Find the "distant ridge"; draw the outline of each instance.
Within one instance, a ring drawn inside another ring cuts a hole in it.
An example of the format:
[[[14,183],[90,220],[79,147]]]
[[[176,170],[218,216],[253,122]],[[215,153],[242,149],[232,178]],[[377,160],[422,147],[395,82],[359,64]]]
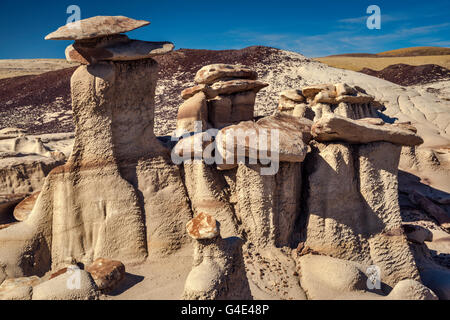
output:
[[[427,56],[446,55],[450,55],[450,48],[442,47],[411,47],[409,48],[405,48],[399,49],[378,53],[377,56],[384,57],[401,57],[422,56]]]
[[[432,64],[417,66],[413,66],[405,64],[396,64],[387,67],[380,71],[376,71],[368,68],[363,68],[360,72],[386,80],[401,85],[406,86],[430,83],[438,81],[449,80],[450,78],[450,70],[437,65]]]
[[[370,57],[374,58],[385,57],[403,57],[426,56],[450,55],[450,48],[444,47],[422,46],[423,47],[418,47],[402,48],[383,52],[375,54],[367,53],[355,53],[331,55],[325,57]]]
[[[450,48],[442,47],[423,46],[419,47],[402,48],[375,54],[369,53],[353,53],[334,55],[313,59],[333,67],[355,71],[359,71],[365,68],[371,69],[375,71],[380,71],[392,65],[403,64],[414,66],[429,65],[431,64],[440,66],[447,69],[450,69]]]

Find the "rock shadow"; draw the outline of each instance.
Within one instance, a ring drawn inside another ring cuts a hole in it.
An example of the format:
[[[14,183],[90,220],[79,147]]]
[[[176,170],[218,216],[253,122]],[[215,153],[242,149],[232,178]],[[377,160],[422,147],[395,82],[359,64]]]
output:
[[[421,178],[415,175],[399,169],[398,175],[399,179],[399,200],[401,208],[402,220],[405,222],[412,222],[421,220],[420,215],[415,216],[410,214],[409,210],[418,210],[427,215],[430,219],[434,221],[434,219],[420,208],[411,202],[408,196],[415,191],[431,200],[432,202],[440,207],[450,216],[450,204],[443,204],[436,201],[439,199],[450,199],[450,193],[440,190],[422,182]]]
[[[110,296],[118,296],[136,285],[144,280],[144,276],[137,275],[133,274],[131,274],[127,272],[124,278],[119,285],[119,286],[112,291],[107,294]]]
[[[385,114],[380,111],[377,111],[378,116],[385,122],[389,124],[393,124],[398,120],[400,120],[396,117],[391,117]],[[387,108],[383,106],[383,110]]]

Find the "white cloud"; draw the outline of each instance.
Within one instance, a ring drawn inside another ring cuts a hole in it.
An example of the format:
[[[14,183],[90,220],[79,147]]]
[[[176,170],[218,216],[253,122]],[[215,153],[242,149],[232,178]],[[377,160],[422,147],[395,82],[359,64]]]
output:
[[[425,34],[433,32],[442,31],[440,30],[450,29],[450,23],[443,23],[441,24],[440,24],[425,26],[406,29],[401,30],[403,34],[410,35]]]
[[[348,18],[337,20],[337,22],[347,24],[363,24],[365,25],[367,20],[370,15],[368,13],[367,15],[353,18]],[[396,15],[381,14],[381,19],[382,23],[389,22],[397,21],[408,20],[408,17],[404,16]]]
[[[450,23],[442,23],[440,24],[398,29],[390,33],[371,35],[363,35],[354,30],[340,30],[322,34],[313,35],[309,35],[289,33],[263,33],[248,31],[233,30],[226,33],[225,35],[247,45],[265,45],[287,50],[296,51],[310,57],[314,57],[352,52],[369,53],[374,53],[381,51],[380,48],[392,42],[393,46],[397,41],[406,41],[423,45],[435,45],[444,46],[449,45],[449,41],[437,37],[435,33],[442,30],[450,29]],[[434,36],[431,38],[425,38],[429,35]],[[421,43],[416,42],[423,39]]]
[[[435,46],[450,47],[450,41],[436,41],[432,42],[429,42],[429,44]]]
[[[363,23],[367,20],[368,16],[360,16],[362,17],[351,18],[341,19],[336,22],[345,23],[353,24],[358,23]]]

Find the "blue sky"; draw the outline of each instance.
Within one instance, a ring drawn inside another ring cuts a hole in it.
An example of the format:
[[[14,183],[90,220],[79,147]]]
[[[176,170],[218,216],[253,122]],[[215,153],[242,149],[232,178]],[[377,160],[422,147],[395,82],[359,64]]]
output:
[[[11,58],[64,58],[64,48],[71,42],[63,41],[44,41],[43,37],[65,23],[69,15],[66,12],[67,7],[74,4],[80,6],[82,18],[100,15],[123,15],[138,19],[144,19],[153,22],[150,26],[128,33],[131,38],[152,41],[172,41],[177,48],[218,49],[236,49],[254,45],[265,45],[298,52],[311,57],[343,53],[365,52],[374,53],[405,47],[418,46],[437,46],[450,47],[450,0],[403,0],[399,1],[373,0],[292,1],[282,0],[261,1],[235,0],[220,1],[154,0],[120,0],[96,1],[74,0],[34,1],[0,0],[0,59]],[[367,7],[373,4],[378,5],[381,9],[382,22],[380,30],[369,30],[366,25]]]

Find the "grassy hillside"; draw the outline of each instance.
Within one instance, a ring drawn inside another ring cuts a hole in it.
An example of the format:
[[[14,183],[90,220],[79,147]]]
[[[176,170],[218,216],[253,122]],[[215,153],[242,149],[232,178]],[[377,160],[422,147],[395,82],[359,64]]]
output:
[[[405,48],[388,51],[375,54],[365,53],[358,53],[335,55],[314,59],[333,67],[357,71],[367,68],[378,71],[395,64],[406,64],[414,66],[429,64],[435,64],[450,69],[450,48],[440,47],[413,47],[409,48]]]
[[[51,71],[53,71],[72,67],[77,65],[68,62],[64,59],[0,59],[0,79],[8,78],[27,75],[36,75]]]
[[[368,68],[379,71],[391,65],[401,63],[416,66],[428,64],[434,64],[450,69],[450,54],[448,55],[422,56],[402,57],[360,57],[338,56],[334,56],[319,58],[315,59],[319,61],[333,67],[356,71],[360,71],[364,68]]]
[[[450,55],[450,48],[440,47],[411,47],[409,48],[405,48],[399,49],[378,53],[377,56],[384,57],[401,57],[422,56],[429,56],[446,55]]]

